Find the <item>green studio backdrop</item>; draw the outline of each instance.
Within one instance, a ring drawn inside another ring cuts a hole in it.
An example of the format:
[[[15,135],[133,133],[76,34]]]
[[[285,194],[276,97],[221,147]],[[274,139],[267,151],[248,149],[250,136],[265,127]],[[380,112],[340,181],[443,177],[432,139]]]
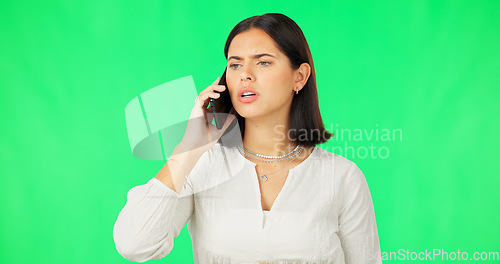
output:
[[[367,179],[374,203],[382,251],[387,253],[403,249],[412,252],[437,249],[449,252],[496,252],[500,252],[500,184],[498,164],[499,135],[500,39],[499,1],[315,1],[309,2],[269,1],[230,2],[192,1],[90,1],[2,1],[0,21],[0,112],[2,124],[0,160],[2,213],[0,220],[0,262],[8,263],[129,263],[116,250],[111,231],[119,212],[125,204],[127,191],[134,186],[144,184],[160,170],[165,161],[142,160],[132,156],[125,123],[125,105],[138,95],[165,82],[192,75],[198,93],[218,77],[226,63],[222,48],[232,27],[245,18],[270,12],[283,13],[295,20],[302,29],[310,45],[315,65],[321,111],[326,128],[337,136],[320,147],[351,159],[362,169]],[[190,236],[185,226],[169,256],[151,263],[193,263]],[[409,263],[413,261],[391,259],[384,263]],[[456,263],[437,259],[429,263]],[[173,92],[170,96],[180,96],[183,92]],[[189,111],[192,106],[187,105],[182,111]],[[488,261],[470,263],[500,263]]]

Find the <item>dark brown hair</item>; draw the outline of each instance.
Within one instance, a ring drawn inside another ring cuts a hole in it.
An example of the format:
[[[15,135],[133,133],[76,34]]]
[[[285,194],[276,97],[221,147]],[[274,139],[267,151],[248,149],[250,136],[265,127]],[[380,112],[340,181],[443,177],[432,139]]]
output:
[[[289,118],[290,140],[294,141],[305,146],[313,146],[327,142],[334,135],[325,130],[319,108],[317,89],[314,66],[310,50],[304,35],[298,25],[291,19],[285,15],[278,13],[268,13],[258,16],[254,16],[246,19],[240,22],[233,28],[228,37],[224,49],[224,53],[226,60],[228,57],[228,52],[230,44],[235,36],[250,29],[257,28],[263,30],[276,42],[277,47],[290,59],[292,69],[298,69],[302,63],[308,63],[311,68],[311,73],[304,87],[299,93],[294,95]],[[237,117],[240,128],[242,139],[244,135],[245,123],[245,118],[234,111],[235,116]]]

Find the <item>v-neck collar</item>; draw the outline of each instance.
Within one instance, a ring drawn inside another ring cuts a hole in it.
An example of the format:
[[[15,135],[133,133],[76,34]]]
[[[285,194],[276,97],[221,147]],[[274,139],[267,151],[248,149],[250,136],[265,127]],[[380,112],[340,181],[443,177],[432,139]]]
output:
[[[305,166],[310,163],[317,153],[317,145],[313,149],[307,158],[297,165],[289,170],[287,178],[281,190],[280,190],[271,207],[271,209],[265,212],[262,208],[262,196],[260,189],[258,176],[255,168],[257,164],[245,158],[239,151],[236,146],[232,148],[233,154],[237,156],[236,160],[239,161],[233,165],[241,166],[240,162],[242,161],[250,166],[255,169],[251,173],[252,177],[253,187],[256,191],[257,201],[257,210],[260,214],[262,223],[262,230],[267,230],[272,216],[279,206],[281,200],[286,198],[288,186],[293,179],[296,172],[300,170]]]

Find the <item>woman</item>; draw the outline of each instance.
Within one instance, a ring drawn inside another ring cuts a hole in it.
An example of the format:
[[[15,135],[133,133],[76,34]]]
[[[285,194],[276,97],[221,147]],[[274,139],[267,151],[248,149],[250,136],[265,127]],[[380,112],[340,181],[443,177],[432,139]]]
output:
[[[164,257],[171,252],[175,239],[187,222],[193,245],[195,263],[381,263],[379,242],[371,196],[363,173],[353,162],[315,146],[327,141],[332,135],[325,131],[319,110],[313,62],[305,37],[299,27],[286,15],[271,13],[245,19],[232,30],[227,40],[224,52],[227,59],[226,80],[234,115],[229,115],[221,131],[211,125],[212,115],[207,108],[210,97],[216,100],[227,87],[217,85],[219,77],[196,98],[184,138],[160,172],[146,184],[134,187],[129,191],[126,205],[120,213],[114,228],[114,237],[119,253],[129,260],[141,262]],[[221,145],[220,137],[233,123],[236,118],[241,142],[233,146]]]

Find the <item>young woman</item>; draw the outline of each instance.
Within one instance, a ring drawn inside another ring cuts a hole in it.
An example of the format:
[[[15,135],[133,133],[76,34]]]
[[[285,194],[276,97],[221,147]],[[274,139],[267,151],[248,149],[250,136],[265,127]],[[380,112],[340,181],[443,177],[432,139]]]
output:
[[[327,141],[332,135],[325,131],[319,109],[314,68],[308,45],[300,28],[287,16],[275,12],[248,18],[236,25],[229,35],[224,50],[227,59],[226,78],[227,87],[218,85],[219,77],[196,98],[184,138],[160,172],[146,184],[134,187],[129,191],[126,204],[120,213],[114,227],[113,233],[118,252],[129,260],[141,262],[166,256],[173,250],[174,240],[187,223],[193,244],[195,263],[381,263],[379,242],[372,200],[365,177],[355,163],[315,146]],[[234,108],[221,131],[211,125],[212,113],[207,108],[210,97],[216,100],[225,89],[229,90],[230,100]],[[236,120],[240,143],[231,146],[223,144],[219,139]]]

